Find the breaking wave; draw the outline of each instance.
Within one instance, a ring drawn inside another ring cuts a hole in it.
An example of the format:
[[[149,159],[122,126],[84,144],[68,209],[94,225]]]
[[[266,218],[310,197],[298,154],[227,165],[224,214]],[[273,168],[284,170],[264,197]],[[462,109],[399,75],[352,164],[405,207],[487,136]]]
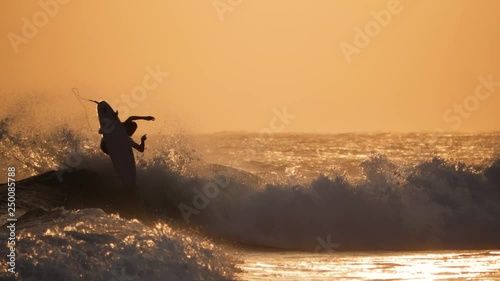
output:
[[[136,217],[145,222],[170,221],[180,228],[193,228],[230,243],[241,243],[252,246],[312,251],[323,245],[319,241],[331,241],[340,245],[339,250],[396,250],[496,248],[500,246],[500,159],[492,160],[489,165],[475,166],[436,157],[412,166],[404,166],[394,163],[384,155],[374,153],[361,163],[362,179],[354,180],[342,175],[321,175],[308,183],[288,181],[270,183],[251,173],[225,166],[204,163],[180,136],[159,137],[148,152],[152,157],[138,159],[138,189],[136,194],[127,197],[121,187],[107,158],[90,144],[96,140],[84,138],[64,129],[51,137],[59,139],[57,149],[48,142],[35,147],[30,139],[23,139],[7,133],[3,134],[0,149],[5,159],[14,159],[24,164],[26,169],[43,176],[29,178],[21,187],[19,199],[26,210],[37,205],[48,209],[58,207],[69,209],[97,208],[129,218]],[[79,160],[69,165],[67,159],[73,151],[80,151]],[[56,170],[44,175],[45,170]],[[44,192],[29,192],[36,189]],[[102,214],[107,220],[109,215]]]

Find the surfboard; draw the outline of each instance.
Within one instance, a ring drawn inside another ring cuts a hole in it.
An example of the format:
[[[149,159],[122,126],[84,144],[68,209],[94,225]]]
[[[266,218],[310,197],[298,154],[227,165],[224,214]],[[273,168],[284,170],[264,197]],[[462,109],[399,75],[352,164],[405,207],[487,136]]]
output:
[[[98,114],[100,125],[99,133],[103,135],[102,145],[104,146],[106,151],[111,159],[114,167],[120,179],[124,185],[131,187],[135,186],[136,180],[136,169],[134,156],[131,145],[129,136],[127,135],[125,130],[118,117],[118,115],[106,101],[100,101],[97,106]]]

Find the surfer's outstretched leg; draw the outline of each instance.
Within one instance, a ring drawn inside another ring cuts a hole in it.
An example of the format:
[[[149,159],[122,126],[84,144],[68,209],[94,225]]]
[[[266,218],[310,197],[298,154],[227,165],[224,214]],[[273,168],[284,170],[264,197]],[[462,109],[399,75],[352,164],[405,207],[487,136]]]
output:
[[[141,144],[137,144],[132,138],[130,138],[133,149],[134,148],[140,152],[144,152],[145,146],[145,140],[147,139],[146,135],[143,135],[141,138]]]

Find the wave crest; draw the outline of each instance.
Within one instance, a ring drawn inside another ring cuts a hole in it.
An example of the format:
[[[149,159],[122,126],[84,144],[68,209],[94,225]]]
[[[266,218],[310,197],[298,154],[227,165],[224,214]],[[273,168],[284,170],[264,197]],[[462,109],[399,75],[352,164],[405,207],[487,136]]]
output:
[[[150,157],[138,156],[138,194],[125,197],[108,158],[95,148],[96,141],[64,129],[51,136],[57,145],[35,136],[29,139],[17,136],[0,127],[3,135],[0,149],[7,158],[28,162],[39,163],[40,170],[33,166],[30,173],[38,174],[49,168],[62,177],[59,181],[35,178],[25,184],[26,189],[44,188],[44,193],[25,191],[24,206],[40,206],[40,194],[50,194],[55,187],[61,187],[64,193],[46,205],[52,207],[62,205],[68,208],[100,208],[136,217],[171,218],[182,224],[199,227],[217,237],[252,245],[289,249],[312,250],[318,248],[318,240],[330,237],[331,241],[342,245],[340,249],[370,250],[474,248],[500,247],[500,158],[483,167],[469,165],[436,157],[413,166],[405,166],[393,162],[384,155],[374,154],[360,164],[362,176],[355,181],[342,174],[322,175],[306,183],[300,177],[270,184],[256,175],[227,166],[206,164],[181,136],[161,137],[151,144]],[[81,151],[82,161],[74,167],[67,164],[68,155],[74,151]],[[44,145],[32,145],[41,140]],[[65,165],[71,169],[59,169]]]

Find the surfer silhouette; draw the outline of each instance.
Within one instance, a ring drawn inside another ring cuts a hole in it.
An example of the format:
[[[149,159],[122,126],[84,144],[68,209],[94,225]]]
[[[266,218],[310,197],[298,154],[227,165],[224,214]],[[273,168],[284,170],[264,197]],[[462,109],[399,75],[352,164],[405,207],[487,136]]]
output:
[[[145,141],[147,140],[147,136],[145,133],[141,138],[141,143],[139,144],[135,142],[132,138],[132,136],[135,132],[136,131],[138,126],[136,122],[133,121],[138,120],[155,121],[155,118],[152,116],[130,116],[127,120],[121,123],[126,133],[130,138],[130,142],[132,147],[138,151],[140,152],[144,152],[145,146]],[[109,154],[104,143],[104,139],[101,140],[101,146],[100,144],[101,149],[105,154]],[[118,111],[116,111],[116,117],[118,117]]]
[[[82,99],[77,88],[72,89],[77,98],[97,104],[97,111],[100,125],[99,132],[102,136],[100,147],[102,151],[110,157],[116,172],[124,185],[130,187],[135,187],[136,181],[136,168],[134,156],[132,148],[144,153],[145,146],[145,142],[147,138],[146,134],[141,137],[141,144],[136,143],[132,138],[138,126],[135,120],[140,120],[153,121],[156,119],[152,116],[130,116],[125,122],[121,122],[118,116],[118,111],[114,111],[112,107],[105,101],[98,101],[87,99]]]
[[[100,126],[99,133],[103,136],[101,140],[101,150],[111,158],[114,167],[123,184],[129,187],[134,187],[136,182],[136,166],[133,152],[133,148],[144,153],[145,142],[147,138],[145,134],[141,138],[141,143],[137,144],[132,138],[137,128],[136,120],[146,120],[151,121],[156,120],[151,116],[132,116],[122,123],[118,116],[118,111],[114,111],[110,105],[104,101],[92,101],[97,104],[97,108]]]
[[[115,169],[123,184],[129,187],[134,187],[136,182],[136,166],[133,152],[133,148],[143,153],[146,139],[146,135],[142,136],[140,145],[131,138],[137,128],[136,120],[147,120],[151,121],[156,120],[151,116],[132,116],[122,123],[118,116],[118,111],[114,111],[110,105],[104,101],[92,101],[97,104],[97,108],[100,126],[99,133],[103,136],[100,143],[101,149],[105,154],[109,155]]]

